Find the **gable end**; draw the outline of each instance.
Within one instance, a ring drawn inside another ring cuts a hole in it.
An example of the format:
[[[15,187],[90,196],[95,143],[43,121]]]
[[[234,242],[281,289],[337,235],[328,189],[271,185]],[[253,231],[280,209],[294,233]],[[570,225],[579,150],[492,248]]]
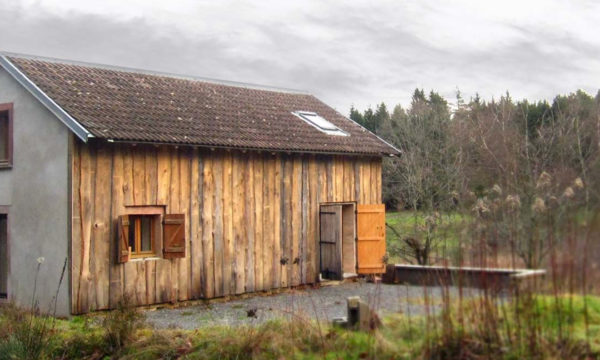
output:
[[[39,101],[71,130],[79,138],[86,143],[88,139],[94,136],[89,132],[71,116],[67,113],[26,76],[5,56],[0,56],[0,64],[6,71],[35,97]]]

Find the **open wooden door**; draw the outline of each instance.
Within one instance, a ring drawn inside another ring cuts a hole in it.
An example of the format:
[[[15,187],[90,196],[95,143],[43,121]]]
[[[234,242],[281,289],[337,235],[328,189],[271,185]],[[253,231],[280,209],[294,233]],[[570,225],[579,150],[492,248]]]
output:
[[[385,272],[384,258],[386,253],[385,220],[385,204],[371,204],[367,205],[361,204],[357,204],[357,250],[358,274],[379,274]]]
[[[320,209],[320,271],[323,279],[338,280],[343,279],[342,262],[342,207],[339,205],[322,205]]]

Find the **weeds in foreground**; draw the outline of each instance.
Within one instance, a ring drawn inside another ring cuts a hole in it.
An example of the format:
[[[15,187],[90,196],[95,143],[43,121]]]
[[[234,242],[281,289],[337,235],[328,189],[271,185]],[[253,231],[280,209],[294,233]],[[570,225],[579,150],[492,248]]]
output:
[[[108,313],[104,319],[103,323],[103,327],[105,330],[105,339],[109,352],[110,353],[120,350],[125,345],[132,340],[137,330],[143,327],[144,323],[144,315],[136,309],[130,302],[128,297],[124,297],[118,304],[116,310]]]
[[[400,313],[386,317],[382,328],[369,332],[361,332],[326,326],[319,327],[314,321],[271,321],[258,326],[251,325],[234,327],[216,326],[189,331],[177,330],[157,330],[144,327],[133,330],[118,350],[108,341],[111,330],[104,326],[107,321],[138,322],[137,316],[110,314],[110,320],[92,322],[57,320],[61,334],[56,336],[48,349],[47,357],[66,359],[98,359],[106,357],[117,359],[248,359],[252,358],[279,359],[336,359],[340,358],[355,359],[508,359],[547,358],[551,359],[600,358],[600,297],[561,296],[557,299],[549,295],[523,296],[521,300],[512,299],[508,301],[480,294],[459,304],[454,299],[446,311],[438,306],[434,315],[409,317]],[[133,325],[119,324],[118,329],[135,329]],[[585,330],[586,317],[591,329],[589,338]],[[559,324],[570,331],[560,336]],[[0,321],[8,322],[5,311]]]
[[[42,359],[47,357],[47,351],[54,340],[53,334],[56,323],[56,314],[58,294],[63,281],[66,270],[67,259],[65,259],[58,283],[56,292],[49,305],[46,313],[41,314],[38,302],[36,296],[38,276],[45,258],[41,257],[37,259],[37,264],[30,307],[28,311],[22,310],[10,305],[4,308],[2,312],[4,318],[3,331],[0,337],[0,360],[9,359]]]

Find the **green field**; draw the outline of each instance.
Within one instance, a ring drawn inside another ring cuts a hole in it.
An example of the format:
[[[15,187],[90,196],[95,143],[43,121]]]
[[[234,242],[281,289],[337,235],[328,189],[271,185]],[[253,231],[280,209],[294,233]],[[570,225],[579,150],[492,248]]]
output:
[[[407,250],[405,243],[401,240],[409,236],[422,241],[427,231],[426,217],[431,215],[422,212],[404,211],[399,212],[388,212],[386,215],[386,224],[392,226],[400,233],[400,237],[388,228],[386,232],[388,253],[390,257],[389,261],[395,263],[406,263],[409,259],[400,255]],[[458,256],[461,240],[465,238],[467,228],[472,218],[465,215],[457,213],[441,213],[436,221],[436,226],[432,232],[435,246],[434,253],[434,258],[443,258],[454,259]]]

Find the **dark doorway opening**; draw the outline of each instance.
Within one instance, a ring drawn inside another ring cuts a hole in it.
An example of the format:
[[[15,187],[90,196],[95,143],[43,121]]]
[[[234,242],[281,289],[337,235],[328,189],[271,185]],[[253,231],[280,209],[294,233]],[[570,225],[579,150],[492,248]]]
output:
[[[356,275],[356,230],[355,203],[329,203],[331,204],[321,204],[320,211],[320,271],[322,279],[337,280]]]

